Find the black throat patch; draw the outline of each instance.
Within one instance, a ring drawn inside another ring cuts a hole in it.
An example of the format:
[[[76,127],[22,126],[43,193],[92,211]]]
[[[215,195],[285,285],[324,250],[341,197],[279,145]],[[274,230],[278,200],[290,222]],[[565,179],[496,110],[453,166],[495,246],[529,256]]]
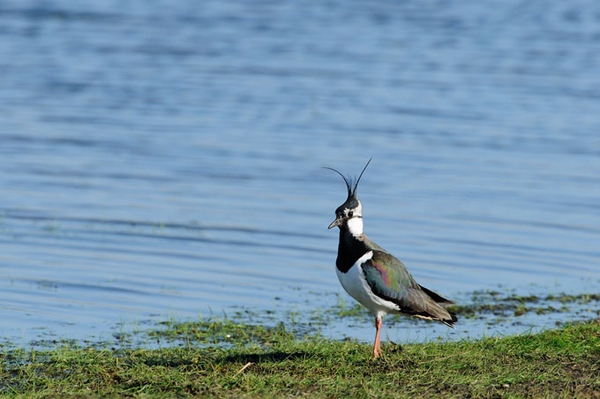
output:
[[[343,226],[340,230],[338,250],[338,253],[336,261],[336,266],[339,271],[346,274],[361,256],[362,257],[369,250],[364,241],[352,235],[346,226]]]

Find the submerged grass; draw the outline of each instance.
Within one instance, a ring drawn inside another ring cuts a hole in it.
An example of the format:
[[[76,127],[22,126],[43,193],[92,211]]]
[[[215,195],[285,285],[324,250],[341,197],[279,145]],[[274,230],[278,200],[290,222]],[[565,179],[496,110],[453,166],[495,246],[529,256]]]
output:
[[[600,317],[600,310],[596,305],[600,300],[600,294],[580,294],[576,295],[560,294],[552,294],[544,296],[507,294],[496,291],[477,291],[471,294],[470,301],[465,304],[453,306],[453,310],[464,317],[471,318],[481,317],[487,314],[499,316],[521,316],[528,313],[541,314],[570,312],[573,306],[580,306],[590,305],[594,306],[596,315]]]
[[[568,325],[560,329],[529,335],[456,342],[407,344],[401,347],[390,343],[384,344],[382,357],[372,361],[370,345],[351,341],[334,341],[312,336],[298,337],[280,324],[273,328],[234,322],[224,319],[183,323],[169,322],[150,334],[150,339],[164,342],[174,339],[189,343],[185,346],[154,349],[93,347],[64,342],[51,350],[6,349],[0,355],[0,394],[7,397],[100,396],[156,397],[169,396],[236,397],[416,397],[600,397],[600,321]]]

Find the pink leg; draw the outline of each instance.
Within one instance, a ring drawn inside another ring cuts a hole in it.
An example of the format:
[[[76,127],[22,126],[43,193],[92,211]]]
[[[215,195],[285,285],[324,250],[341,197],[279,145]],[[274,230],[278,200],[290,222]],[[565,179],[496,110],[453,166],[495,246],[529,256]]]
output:
[[[379,356],[380,352],[380,333],[382,325],[382,321],[380,317],[375,319],[376,333],[373,351],[373,358],[377,358]]]

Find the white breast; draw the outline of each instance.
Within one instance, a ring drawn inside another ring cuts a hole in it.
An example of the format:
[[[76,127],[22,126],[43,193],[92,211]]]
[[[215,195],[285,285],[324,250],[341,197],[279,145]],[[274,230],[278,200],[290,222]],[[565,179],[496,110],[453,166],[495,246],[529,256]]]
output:
[[[372,258],[374,252],[370,251],[364,255],[352,266],[348,272],[344,273],[336,268],[337,275],[341,284],[348,293],[351,296],[357,301],[368,309],[375,317],[379,318],[390,312],[395,312],[399,310],[398,306],[392,302],[382,299],[374,294],[366,281],[361,265],[364,262]]]

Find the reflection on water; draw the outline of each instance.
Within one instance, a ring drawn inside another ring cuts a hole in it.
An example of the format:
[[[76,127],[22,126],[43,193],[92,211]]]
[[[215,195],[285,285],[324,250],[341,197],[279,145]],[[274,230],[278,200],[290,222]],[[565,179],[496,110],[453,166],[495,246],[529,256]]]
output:
[[[0,144],[0,242],[0,274],[2,333],[21,343],[42,336],[105,336],[118,322],[197,316],[245,306],[253,309],[307,312],[335,303],[341,290],[333,270],[338,234],[325,229],[345,194],[341,181],[321,168],[329,165],[347,173],[357,173],[369,157],[375,158],[361,183],[366,233],[403,260],[421,283],[448,297],[461,298],[476,290],[496,289],[583,292],[598,292],[600,248],[600,88],[598,42],[600,6],[593,2],[543,4],[507,1],[491,7],[475,2],[378,4],[334,3],[205,2],[200,7],[181,2],[131,2],[126,5],[88,4],[66,0],[54,2],[10,1],[0,4]],[[371,330],[341,329],[332,319],[331,336],[345,334],[370,339]],[[478,328],[465,319],[457,334],[477,335]]]

